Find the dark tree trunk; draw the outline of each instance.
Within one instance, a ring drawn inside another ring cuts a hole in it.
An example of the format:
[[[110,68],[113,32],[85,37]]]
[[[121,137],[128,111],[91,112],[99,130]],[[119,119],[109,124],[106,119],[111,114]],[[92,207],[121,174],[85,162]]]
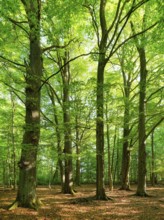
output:
[[[145,123],[145,114],[146,106],[145,108],[146,89],[146,78],[147,74],[146,65],[146,60],[145,49],[141,47],[137,46],[138,52],[139,52],[140,62],[140,77],[139,90],[140,88],[139,97],[139,128],[138,126],[139,131],[138,136],[139,143],[138,162],[138,185],[136,194],[139,196],[144,196],[148,195],[146,193],[146,145],[145,140],[146,136]]]
[[[15,106],[13,96],[12,92],[11,93],[12,112],[12,129],[11,133],[12,145],[12,156],[13,172],[13,177],[12,182],[13,188],[15,191],[17,183],[16,182],[16,154],[15,150],[16,152],[15,145],[15,141],[14,126],[14,122]]]
[[[96,160],[97,164],[96,173],[96,199],[101,200],[106,200],[107,198],[106,194],[105,194],[104,173],[104,74],[106,63],[107,62],[105,57],[107,41],[107,31],[105,15],[105,9],[106,1],[102,0],[100,2],[100,19],[102,35],[99,47],[99,55],[97,71],[97,81],[96,102],[97,113],[96,128]]]
[[[122,159],[121,177],[121,189],[124,190],[129,190],[130,188],[129,176],[130,164],[130,152],[129,135],[130,131],[129,126],[129,89],[128,89],[125,84],[125,102],[124,119],[123,137],[123,142]]]
[[[26,207],[37,209],[39,204],[39,200],[37,199],[36,190],[36,167],[37,153],[39,141],[40,131],[40,90],[42,71],[42,63],[40,43],[40,7],[41,1],[35,0],[22,0],[23,5],[24,5],[28,20],[30,29],[29,42],[30,40],[30,53],[29,64],[26,64],[27,69],[26,72],[26,87],[25,92],[26,96],[25,107],[26,112],[25,119],[25,128],[23,139],[22,147],[21,158],[18,164],[20,169],[18,191],[16,201],[11,207],[10,210],[17,206]]]
[[[64,193],[74,194],[73,187],[73,177],[72,168],[73,170],[72,163],[72,149],[71,130],[70,120],[69,99],[69,92],[70,74],[69,65],[70,64],[66,65],[65,66],[61,72],[62,76],[63,84],[63,113],[64,131],[64,144],[65,162],[65,173],[64,188],[63,186]],[[64,64],[66,64],[69,58],[69,54],[66,50],[65,55],[65,56],[63,60],[64,62]]]
[[[105,65],[104,61],[105,57],[102,55],[100,55],[98,66],[97,77],[97,112],[96,131],[96,148],[97,170],[97,179],[96,177],[97,183],[96,198],[101,200],[106,199],[104,183],[104,115],[103,117],[104,101],[103,87],[104,81],[104,71]]]
[[[146,118],[146,82],[147,76],[146,61],[146,57],[144,45],[140,45],[146,41],[144,34],[143,33],[141,40],[140,39],[141,43],[139,41],[137,37],[134,37],[136,47],[139,55],[140,63],[140,73],[139,78],[140,76],[139,87],[139,107],[138,111],[139,115],[138,134],[138,141],[139,145],[138,152],[138,184],[137,188],[136,195],[141,196],[147,196],[146,189],[146,130],[145,126]],[[135,33],[133,24],[131,21],[131,28],[133,32],[134,35]],[[143,24],[142,24],[144,27],[145,18],[143,20]]]

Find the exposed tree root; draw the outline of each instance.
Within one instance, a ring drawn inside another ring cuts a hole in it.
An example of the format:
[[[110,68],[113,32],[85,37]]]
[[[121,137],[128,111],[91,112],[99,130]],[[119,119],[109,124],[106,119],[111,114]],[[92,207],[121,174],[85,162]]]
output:
[[[145,192],[139,193],[140,192],[136,192],[134,195],[134,196],[145,197],[151,197],[151,195],[149,195]]]
[[[113,201],[114,200],[110,197],[105,195],[104,197],[99,198],[95,197],[96,200],[106,201],[111,200]]]
[[[120,188],[119,189],[119,190],[132,191],[134,191],[129,187],[125,187],[127,188],[122,187]]]
[[[109,200],[114,201],[112,198],[107,196],[103,199],[97,199],[96,196],[91,196],[93,197],[86,197],[73,199],[71,200],[71,204],[81,204],[88,203],[86,204],[92,203],[92,202],[97,200],[108,201]]]
[[[19,207],[19,203],[16,199],[9,207],[8,210],[13,210]]]
[[[33,199],[32,201],[25,205],[26,204],[21,204],[21,202],[17,200],[16,200],[9,206],[8,210],[13,210],[19,207],[30,208],[36,210],[38,210],[41,206],[43,203],[37,198],[38,199]]]

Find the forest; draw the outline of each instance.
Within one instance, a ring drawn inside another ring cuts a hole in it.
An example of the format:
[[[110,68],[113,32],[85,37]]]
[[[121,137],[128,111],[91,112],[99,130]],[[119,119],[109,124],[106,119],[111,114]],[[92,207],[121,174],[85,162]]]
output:
[[[0,219],[36,219],[40,220],[59,219],[145,219],[162,220],[162,210],[164,203],[164,98],[164,1],[159,0],[26,0],[0,0],[0,118]],[[143,211],[146,206],[148,211]]]

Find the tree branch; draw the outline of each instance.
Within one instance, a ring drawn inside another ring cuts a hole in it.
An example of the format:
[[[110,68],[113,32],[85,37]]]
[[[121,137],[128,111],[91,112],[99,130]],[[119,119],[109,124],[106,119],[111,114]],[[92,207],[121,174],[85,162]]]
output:
[[[158,21],[156,22],[152,25],[145,29],[137,33],[130,36],[121,43],[114,49],[116,50],[113,50],[113,52],[109,54],[108,59],[109,60],[112,55],[122,46],[130,40],[136,37],[137,36],[142,34],[156,26],[158,23]]]
[[[162,117],[150,130],[146,135],[145,137],[145,141],[149,136],[155,129],[155,128],[161,124],[164,119],[164,117]]]
[[[59,70],[50,76],[44,81],[43,82],[39,89],[40,91],[41,89],[46,82],[47,84],[47,81],[56,75],[60,72],[61,72],[62,69],[71,62],[81,57],[86,56],[93,54],[97,54],[99,53],[95,53],[89,52],[90,53],[82,54],[81,54],[67,61],[65,64],[60,67],[62,68],[59,68]]]
[[[129,14],[131,14],[135,11],[141,6],[147,2],[151,0],[143,0],[139,2],[134,6],[134,4],[132,4],[132,6],[128,12],[120,21],[120,24],[127,16],[128,18]],[[135,3],[135,0],[132,2]]]
[[[18,66],[25,67],[25,65],[18,63],[9,59],[4,57],[5,56],[0,55],[0,58],[4,59],[2,60],[6,60],[6,61]]]
[[[62,49],[67,48],[65,47],[69,46],[69,44],[73,41],[75,40],[73,39],[71,40],[67,43],[67,44],[62,46],[58,45],[52,45],[48,47],[44,48],[42,48],[42,53],[46,52],[47,51],[55,48]]]
[[[164,89],[164,86],[160,88],[155,91],[149,95],[149,96],[146,101],[147,103],[153,95],[159,92],[159,91]]]
[[[20,22],[8,17],[8,20],[12,22],[12,23],[20,28],[29,36],[29,34],[27,30],[19,24],[25,23],[29,23],[26,21],[22,21]]]

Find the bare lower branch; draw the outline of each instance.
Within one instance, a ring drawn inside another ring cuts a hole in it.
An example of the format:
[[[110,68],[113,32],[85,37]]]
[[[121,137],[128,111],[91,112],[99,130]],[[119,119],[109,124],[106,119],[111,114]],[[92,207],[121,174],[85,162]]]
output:
[[[164,117],[162,117],[150,130],[146,135],[145,137],[145,141],[149,136],[155,129],[155,128],[161,124],[164,119]]]
[[[63,49],[67,47],[68,45],[69,47],[69,44],[73,41],[75,40],[73,39],[71,39],[67,44],[62,46],[58,45],[52,45],[48,47],[44,48],[42,48],[42,53],[46,52],[47,51],[55,48],[59,49]]]
[[[59,68],[59,70],[50,76],[44,81],[43,82],[39,89],[40,91],[41,89],[43,86],[43,85],[47,83],[49,79],[50,79],[56,75],[60,72],[61,72],[62,69],[71,62],[81,57],[88,56],[92,54],[98,54],[100,53],[96,53],[88,52],[90,53],[82,54],[81,54],[69,60],[63,65]]]
[[[146,101],[147,103],[151,98],[151,97],[160,91],[164,89],[164,86],[160,88],[155,91],[149,95],[149,96]]]
[[[29,37],[29,34],[27,30],[19,24],[25,23],[29,23],[24,21],[21,22],[13,20],[15,19],[8,18],[9,20],[10,21],[15,25],[22,29]]]
[[[129,16],[129,14],[131,14],[144,4],[150,0],[143,0],[139,2],[135,5],[133,4],[132,5],[132,6],[128,12],[120,21],[120,23],[125,19],[127,19],[125,18]],[[134,3],[135,1],[132,2]]]
[[[4,57],[5,56],[0,55],[0,59],[1,57],[2,59],[7,61],[8,62],[18,66],[25,67],[25,65],[18,63],[9,59]]]
[[[154,27],[158,24],[158,21],[156,22],[152,25],[145,29],[137,33],[130,36],[121,43],[115,48],[116,49],[112,51],[114,52],[110,53],[110,55],[108,57],[108,61],[112,55],[122,46],[130,40],[136,37],[137,36],[138,36],[146,32]]]

